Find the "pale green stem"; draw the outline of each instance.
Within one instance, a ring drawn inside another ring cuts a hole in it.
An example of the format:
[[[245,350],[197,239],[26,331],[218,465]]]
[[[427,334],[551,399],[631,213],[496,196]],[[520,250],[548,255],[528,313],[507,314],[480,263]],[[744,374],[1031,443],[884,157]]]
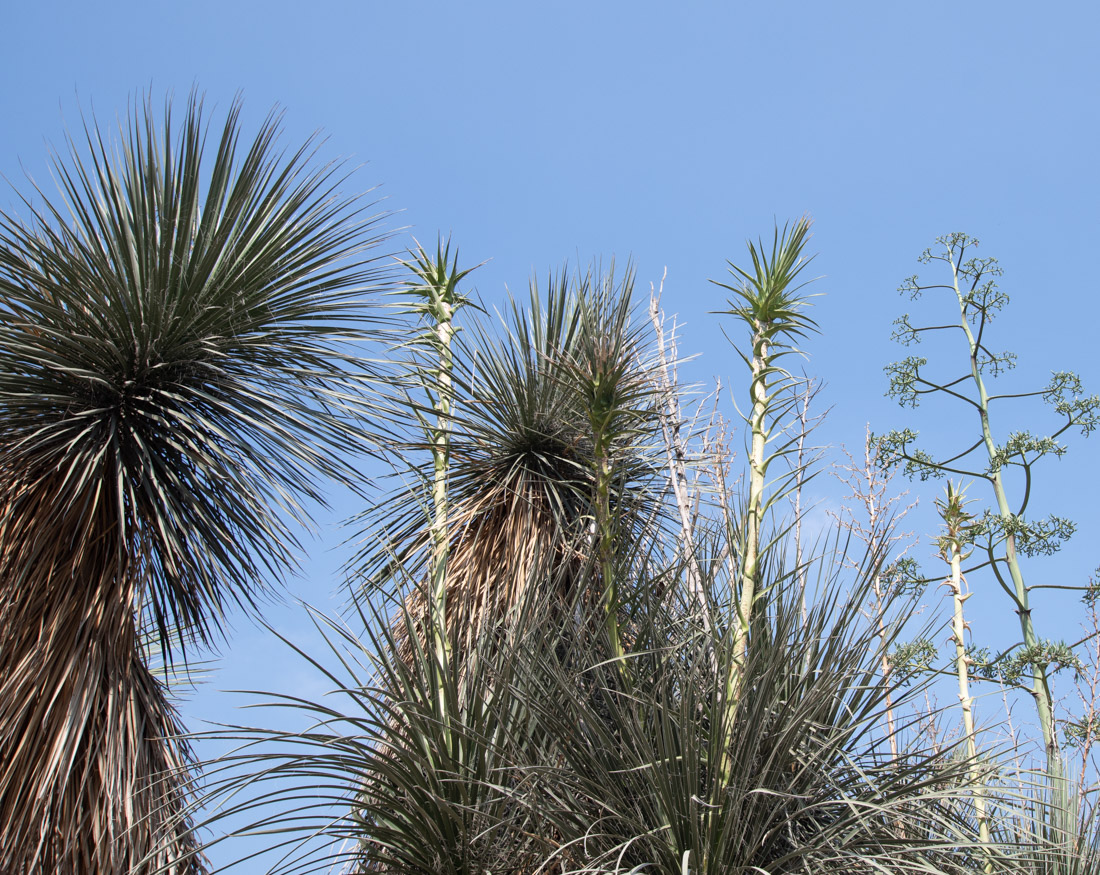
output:
[[[887,645],[887,628],[884,617],[882,603],[884,595],[882,591],[881,575],[876,574],[874,578],[874,589],[876,596],[877,633],[880,640],[881,658],[881,670],[885,693],[886,718],[889,743],[893,761],[898,758],[898,748],[895,712],[890,687],[890,676],[892,671]]]
[[[752,434],[749,464],[750,468],[749,496],[746,511],[746,526],[744,555],[742,560],[741,583],[733,661],[731,665],[731,676],[727,685],[730,700],[735,702],[739,694],[740,676],[747,659],[752,612],[758,595],[760,529],[763,510],[763,497],[767,465],[765,457],[767,434],[765,419],[768,405],[766,378],[769,366],[767,342],[758,328],[754,337],[751,392],[753,404],[750,420]]]
[[[749,639],[752,612],[757,598],[759,570],[759,545],[766,467],[765,453],[767,438],[765,419],[768,403],[766,379],[769,366],[767,342],[758,326],[754,334],[751,393],[753,401],[750,423],[752,438],[750,454],[750,485],[745,527],[745,545],[742,563],[741,584],[733,650],[726,681],[726,719],[731,721],[741,694],[741,684],[748,657]],[[723,781],[728,781],[732,762],[727,748],[722,764]]]
[[[596,461],[597,469],[596,498],[596,522],[601,575],[604,594],[605,625],[610,643],[612,659],[617,662],[621,677],[626,678],[625,656],[618,619],[619,600],[614,557],[614,536],[610,506],[612,467],[609,448],[603,435],[597,435]]]
[[[1040,664],[1032,664],[1032,691],[1043,736],[1048,773],[1054,782],[1062,778],[1061,759],[1055,729],[1050,688],[1046,667]],[[951,259],[954,287],[960,306],[960,322],[969,343],[971,375],[978,391],[980,416],[983,439],[991,465],[995,463],[997,449],[992,434],[989,413],[989,398],[978,364],[979,348],[966,317],[964,298],[959,288],[958,265]],[[1038,641],[1031,615],[1028,590],[1018,561],[1015,534],[1007,531],[1005,542],[1005,558],[1013,584],[1018,615],[1025,648],[1037,647]],[[991,477],[999,514],[1006,522],[1012,515],[999,465]]]

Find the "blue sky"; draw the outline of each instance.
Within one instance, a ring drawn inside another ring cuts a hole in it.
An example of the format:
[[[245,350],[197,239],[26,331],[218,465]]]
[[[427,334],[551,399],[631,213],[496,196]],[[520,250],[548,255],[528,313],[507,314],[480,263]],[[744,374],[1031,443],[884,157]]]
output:
[[[597,257],[634,258],[642,293],[668,269],[664,305],[683,322],[682,352],[700,354],[684,376],[739,382],[739,362],[721,335],[723,296],[707,279],[725,279],[726,259],[744,261],[746,241],[806,212],[815,219],[815,314],[823,333],[809,340],[807,370],[827,381],[821,406],[833,406],[821,438],[859,450],[866,421],[874,428],[948,426],[949,407],[903,411],[884,396],[883,365],[907,353],[890,341],[891,320],[914,307],[894,291],[936,236],[960,229],[982,238],[982,254],[999,257],[1012,307],[994,325],[994,346],[1016,350],[1022,364],[1005,385],[1034,389],[1054,370],[1077,370],[1091,391],[1099,391],[1095,254],[1100,224],[1100,174],[1097,167],[1100,8],[1091,3],[954,2],[712,3],[692,2],[422,3],[326,2],[198,2],[14,3],[5,13],[5,77],[0,89],[0,172],[21,191],[26,171],[50,188],[44,157],[89,108],[108,122],[141,93],[205,91],[209,108],[224,109],[240,91],[253,130],[274,103],[285,109],[285,145],[295,146],[317,128],[327,136],[320,155],[360,164],[347,187],[376,190],[393,216],[394,250],[450,232],[468,264],[490,259],[471,279],[488,304],[501,302],[505,287],[522,292],[531,274]],[[1035,510],[1075,518],[1079,533],[1055,561],[1034,567],[1052,580],[1082,583],[1100,562],[1100,522],[1091,493],[1100,479],[1099,444],[1071,436],[1069,456],[1042,469]],[[189,721],[240,719],[224,687],[320,691],[325,686],[246,619],[238,618],[221,668],[183,708]],[[331,607],[342,559],[335,523],[358,508],[336,492],[333,514],[318,514],[321,531],[288,595]],[[1017,620],[989,588],[977,637],[1011,636]],[[1038,608],[1042,634],[1075,637],[1077,613],[1069,602]],[[272,607],[265,617],[284,633],[310,645],[304,618],[294,607]],[[839,506],[841,491],[822,477],[814,485],[821,509]],[[913,485],[927,511],[940,487]],[[18,210],[15,196],[3,189],[0,207]],[[1030,408],[1001,433],[1029,423]]]

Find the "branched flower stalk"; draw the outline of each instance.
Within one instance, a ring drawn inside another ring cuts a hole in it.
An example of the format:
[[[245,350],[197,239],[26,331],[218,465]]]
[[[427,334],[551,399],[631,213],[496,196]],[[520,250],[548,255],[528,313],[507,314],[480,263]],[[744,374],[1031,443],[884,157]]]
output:
[[[965,620],[964,605],[971,593],[963,591],[964,578],[961,564],[970,556],[976,524],[973,515],[966,510],[965,491],[948,481],[944,497],[936,499],[936,505],[944,525],[944,533],[937,540],[940,556],[950,565],[950,574],[945,582],[951,593],[953,606],[951,639],[955,648],[955,662],[969,771],[969,779],[979,826],[979,839],[983,847],[989,847],[991,840],[987,801],[982,778],[977,766],[977,747],[973,709],[974,701],[969,688],[969,668],[972,662],[966,647],[966,633],[969,626]],[[983,869],[987,874],[993,871],[992,857],[987,853]]]
[[[896,320],[895,338],[906,345],[920,342],[928,332],[961,332],[968,352],[965,372],[943,380],[924,375],[928,359],[912,356],[888,366],[890,393],[904,406],[915,407],[924,396],[938,392],[967,405],[977,415],[978,436],[968,447],[938,459],[914,445],[918,433],[910,429],[896,430],[878,439],[885,464],[903,464],[907,475],[925,478],[950,474],[987,482],[992,490],[996,510],[986,512],[977,534],[987,558],[969,571],[988,566],[1012,603],[1020,623],[1024,648],[1013,658],[1032,678],[1031,690],[1042,732],[1048,773],[1057,781],[1063,773],[1053,711],[1049,676],[1053,665],[1065,663],[1066,645],[1039,639],[1032,614],[1031,593],[1019,563],[1019,555],[1050,555],[1074,530],[1072,522],[1056,516],[1034,522],[1024,518],[1031,495],[1034,463],[1045,456],[1061,456],[1066,448],[1057,439],[1073,426],[1087,437],[1100,423],[1100,396],[1085,396],[1080,379],[1073,373],[1056,372],[1045,389],[1023,393],[989,394],[988,380],[1015,366],[1015,353],[991,351],[984,336],[988,325],[1009,300],[994,281],[1002,272],[993,258],[966,258],[979,241],[957,232],[938,239],[939,251],[926,250],[920,262],[942,261],[950,272],[950,283],[924,286],[913,275],[898,290],[917,300],[927,290],[940,289],[953,293],[958,312],[957,322],[914,327],[907,314]],[[1036,436],[1026,431],[1012,433],[1003,445],[995,441],[990,409],[996,401],[1036,397],[1051,405],[1064,422],[1048,436]],[[1023,491],[1014,508],[1010,501],[1003,472],[1015,466],[1023,477]]]

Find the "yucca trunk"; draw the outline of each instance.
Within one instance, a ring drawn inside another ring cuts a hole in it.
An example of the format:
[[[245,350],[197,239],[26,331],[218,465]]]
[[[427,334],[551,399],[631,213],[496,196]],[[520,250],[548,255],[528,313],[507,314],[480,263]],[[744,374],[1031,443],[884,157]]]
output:
[[[188,758],[177,719],[163,687],[144,664],[136,620],[138,560],[132,563],[119,535],[119,514],[106,497],[85,493],[85,501],[59,506],[57,478],[9,480],[0,539],[0,871],[9,875],[53,872],[83,875],[166,873],[177,875],[202,871],[188,823],[183,817]]]

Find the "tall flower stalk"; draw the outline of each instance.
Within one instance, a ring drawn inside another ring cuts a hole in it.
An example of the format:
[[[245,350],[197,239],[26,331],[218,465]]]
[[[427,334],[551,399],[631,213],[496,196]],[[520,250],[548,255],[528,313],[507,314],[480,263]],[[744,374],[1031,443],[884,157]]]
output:
[[[1056,784],[1062,780],[1061,756],[1052,705],[1050,675],[1060,665],[1074,664],[1074,657],[1068,645],[1039,638],[1033,614],[1032,587],[1025,580],[1018,556],[1050,555],[1074,532],[1073,522],[1054,515],[1037,521],[1025,518],[1033,492],[1035,463],[1047,456],[1061,457],[1067,450],[1057,439],[1073,426],[1087,437],[1100,423],[1100,396],[1086,396],[1076,374],[1056,371],[1047,387],[1035,391],[991,394],[990,380],[1015,367],[1015,353],[991,350],[986,334],[989,324],[1009,301],[995,281],[1002,272],[994,258],[967,257],[979,241],[959,232],[937,239],[938,250],[925,250],[921,262],[941,261],[949,272],[949,283],[922,285],[914,275],[898,289],[915,300],[929,290],[945,290],[952,299],[958,317],[948,324],[913,326],[907,314],[896,321],[895,339],[909,346],[932,332],[959,332],[966,352],[965,367],[942,378],[926,374],[927,358],[911,356],[888,366],[890,393],[903,405],[915,407],[925,395],[941,394],[966,405],[977,419],[969,444],[937,457],[914,445],[918,434],[911,429],[895,430],[878,439],[886,464],[903,464],[908,475],[924,478],[954,474],[989,483],[995,506],[984,514],[977,540],[987,558],[973,569],[988,567],[1008,597],[1019,620],[1023,647],[1011,657],[1012,667],[1030,674],[1032,695],[1042,733],[1047,771]],[[1029,397],[1045,400],[1064,421],[1050,435],[1042,436],[1026,431],[1012,432],[1002,444],[994,438],[992,409],[1002,402]],[[1004,473],[1014,467],[1023,477],[1023,488],[1012,505]]]
[[[777,489],[765,496],[771,463],[797,450],[797,436],[791,437],[788,419],[798,401],[797,380],[779,364],[781,358],[801,352],[794,343],[818,327],[805,313],[808,301],[799,278],[810,259],[802,255],[810,234],[810,220],[804,216],[792,227],[776,228],[769,255],[762,242],[748,244],[753,267],[748,270],[729,263],[733,284],[714,283],[732,293],[727,313],[738,318],[749,331],[749,348],[747,352],[735,346],[751,373],[749,392],[751,407],[746,421],[750,429],[749,492],[745,510],[739,574],[739,590],[734,652],[738,655],[727,683],[729,697],[735,700],[739,694],[740,667],[747,657],[753,615],[758,602],[767,595],[760,574],[761,557],[770,545],[762,542],[761,530],[766,512],[798,480],[796,471],[788,471]]]
[[[447,576],[450,536],[449,524],[448,479],[450,463],[450,436],[454,411],[454,356],[452,345],[456,332],[455,315],[469,301],[458,289],[458,285],[474,268],[459,270],[457,249],[452,257],[450,242],[439,239],[434,256],[420,246],[410,251],[411,259],[402,263],[413,275],[406,283],[406,292],[412,302],[412,309],[427,325],[416,342],[430,351],[429,361],[421,371],[423,388],[428,397],[428,413],[418,415],[425,426],[432,459],[431,495],[432,507],[429,523],[430,553],[428,592],[431,648],[438,671],[448,671],[451,664],[451,648],[447,617]]]
[[[966,509],[965,493],[949,481],[944,496],[935,501],[943,523],[945,533],[938,538],[939,553],[950,568],[950,574],[946,581],[952,597],[951,637],[955,648],[955,665],[969,772],[968,777],[978,821],[980,841],[985,848],[991,844],[991,838],[987,799],[978,765],[976,735],[974,716],[974,700],[970,692],[969,668],[972,663],[966,644],[966,635],[969,627],[965,619],[964,605],[971,593],[963,591],[964,578],[961,565],[972,552],[974,532],[977,526],[973,516]],[[993,870],[992,859],[987,855],[983,870],[990,874]]]
[[[629,265],[620,284],[615,282],[613,266],[606,276],[599,272],[585,279],[577,298],[578,316],[578,340],[570,366],[574,391],[588,423],[594,464],[593,524],[601,590],[600,602],[612,659],[618,664],[622,678],[627,678],[620,613],[623,608],[619,559],[622,536],[621,521],[629,516],[624,507],[612,504],[622,491],[615,484],[623,479],[623,448],[631,445],[644,426],[654,418],[654,391],[650,375],[641,359],[641,329],[631,327],[633,272]]]

